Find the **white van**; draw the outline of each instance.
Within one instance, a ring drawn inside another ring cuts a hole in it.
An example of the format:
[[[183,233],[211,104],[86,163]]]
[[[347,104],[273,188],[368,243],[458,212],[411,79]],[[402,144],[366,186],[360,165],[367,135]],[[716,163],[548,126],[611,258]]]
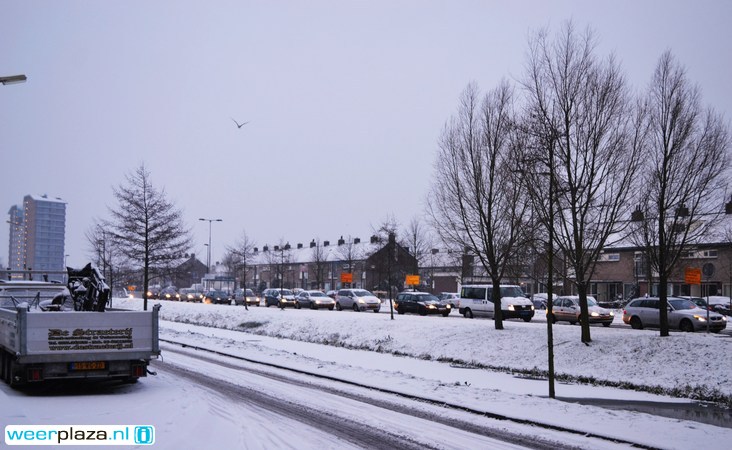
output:
[[[472,318],[476,316],[481,316],[494,317],[494,306],[492,298],[493,285],[465,285],[461,287],[460,297],[458,300],[458,312],[468,318]],[[531,300],[526,297],[520,286],[514,285],[501,285],[501,308],[504,319],[513,318],[520,318],[528,322],[534,317],[534,306]]]

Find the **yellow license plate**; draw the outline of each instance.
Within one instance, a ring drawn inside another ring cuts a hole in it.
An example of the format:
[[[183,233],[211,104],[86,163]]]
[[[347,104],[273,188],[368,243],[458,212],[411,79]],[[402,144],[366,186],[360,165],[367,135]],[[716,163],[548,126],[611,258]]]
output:
[[[70,364],[70,370],[74,371],[97,370],[102,370],[106,369],[106,362],[102,361],[93,361],[89,362],[75,362]]]

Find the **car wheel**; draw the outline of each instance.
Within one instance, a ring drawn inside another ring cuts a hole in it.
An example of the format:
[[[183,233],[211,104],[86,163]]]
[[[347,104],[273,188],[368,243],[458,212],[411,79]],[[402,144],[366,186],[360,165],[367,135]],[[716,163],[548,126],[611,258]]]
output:
[[[680,330],[686,332],[692,332],[694,331],[694,327],[692,323],[692,322],[687,319],[685,319],[680,322]]]
[[[549,315],[551,316],[551,320],[552,324],[556,324],[557,323],[557,319],[556,314],[552,313]]]
[[[360,311],[358,306],[355,302],[353,305],[353,309],[355,312],[359,312]]]
[[[471,319],[475,317],[474,316],[472,312],[468,307],[464,312],[464,317],[467,318]]]
[[[636,316],[633,316],[630,320],[630,324],[633,329],[642,329],[643,327],[641,320]]]
[[[341,311],[342,309],[341,305],[339,304],[341,303],[336,303],[336,305],[335,306],[338,311]]]
[[[315,304],[311,302],[310,305],[310,309],[316,309],[316,308]]]
[[[297,309],[301,309],[301,306],[299,302],[296,302],[295,304],[295,308]]]
[[[526,322],[530,322],[532,318],[530,317],[525,317],[522,319]]]
[[[404,312],[403,308],[399,307],[397,307],[397,312],[399,315],[403,315],[404,313]]]
[[[578,322],[574,321],[570,321],[570,323],[569,321],[570,325],[574,325]]]
[[[611,323],[609,322],[603,322],[603,326],[606,327],[610,327]]]
[[[424,316],[428,315],[427,314],[427,312],[426,308],[420,308],[419,313],[419,315]]]
[[[448,317],[449,313],[449,311],[447,312],[442,313],[443,318],[444,317]]]
[[[331,311],[334,310],[334,306],[330,306],[327,308]]]

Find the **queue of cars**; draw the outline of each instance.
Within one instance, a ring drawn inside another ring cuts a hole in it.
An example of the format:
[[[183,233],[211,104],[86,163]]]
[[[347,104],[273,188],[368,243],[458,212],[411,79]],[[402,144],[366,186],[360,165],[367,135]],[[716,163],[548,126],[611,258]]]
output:
[[[250,289],[237,289],[232,295],[222,290],[210,290],[204,293],[193,289],[182,289],[178,292],[173,286],[162,289],[151,288],[147,293],[148,298],[154,298],[215,304],[226,304],[260,306],[263,300],[265,308],[271,306],[316,309],[366,311],[380,312],[382,301],[372,293],[364,289],[349,288],[330,291],[270,288],[257,295]],[[460,293],[442,293],[437,296],[426,292],[410,291],[399,293],[393,303],[394,310],[399,314],[412,313],[422,315],[438,314],[446,317],[455,309],[466,318],[495,316],[492,285],[463,285]],[[688,332],[706,330],[717,332],[726,329],[728,318],[717,311],[728,312],[730,308],[730,297],[709,297],[709,305],[703,297],[668,297],[668,316],[670,328]],[[550,300],[548,294],[534,294],[530,300],[518,285],[500,285],[501,307],[503,319],[521,319],[527,322],[531,321],[537,309],[546,309]],[[655,296],[632,299],[622,310],[622,321],[635,329],[660,326],[659,313],[660,300]],[[582,322],[579,296],[555,296],[551,298],[552,312],[551,319],[553,323],[564,321],[574,324]],[[601,324],[608,328],[615,320],[615,311],[601,306],[591,295],[587,299],[590,324]]]

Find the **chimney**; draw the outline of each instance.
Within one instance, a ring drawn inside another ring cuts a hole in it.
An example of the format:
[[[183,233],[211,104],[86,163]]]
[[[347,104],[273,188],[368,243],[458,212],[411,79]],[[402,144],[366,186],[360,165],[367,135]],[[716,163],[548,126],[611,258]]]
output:
[[[434,248],[430,250],[432,251],[431,252],[433,255],[438,253],[439,251],[438,249]]]
[[[329,244],[329,241],[325,240],[327,241],[323,241],[323,246],[325,247],[329,246],[330,242]]]
[[[360,238],[354,238],[354,244],[359,244],[360,242]]]
[[[388,239],[389,237],[389,243],[394,243],[395,241],[395,233],[389,233]]]
[[[632,212],[631,217],[631,221],[634,222],[640,222],[644,220],[644,215],[641,209],[639,204],[639,206],[637,206],[636,210]]]
[[[314,239],[313,239],[310,244],[310,248],[312,248],[316,247],[316,243]]]
[[[377,243],[379,240],[378,236],[374,235],[372,235],[370,239],[370,243],[373,244]]]
[[[338,241],[337,240],[337,245],[340,246],[344,244],[345,244],[345,240],[344,240],[342,235]]]
[[[303,248],[303,244],[302,243],[298,243],[297,245],[297,249],[301,249]]]
[[[277,245],[274,246],[274,251],[279,251],[279,246]]]
[[[258,247],[254,247],[253,250],[254,253],[258,253]]]
[[[683,204],[682,204],[676,209],[675,213],[676,217],[686,217],[689,215],[689,211],[687,207]]]
[[[284,250],[290,250],[291,246],[290,246],[289,242],[284,246]]]
[[[268,251],[268,247],[269,246],[265,245],[263,247],[263,252],[267,252]]]
[[[726,215],[727,214],[732,214],[732,199],[731,197],[730,202],[726,203],[725,208]]]

